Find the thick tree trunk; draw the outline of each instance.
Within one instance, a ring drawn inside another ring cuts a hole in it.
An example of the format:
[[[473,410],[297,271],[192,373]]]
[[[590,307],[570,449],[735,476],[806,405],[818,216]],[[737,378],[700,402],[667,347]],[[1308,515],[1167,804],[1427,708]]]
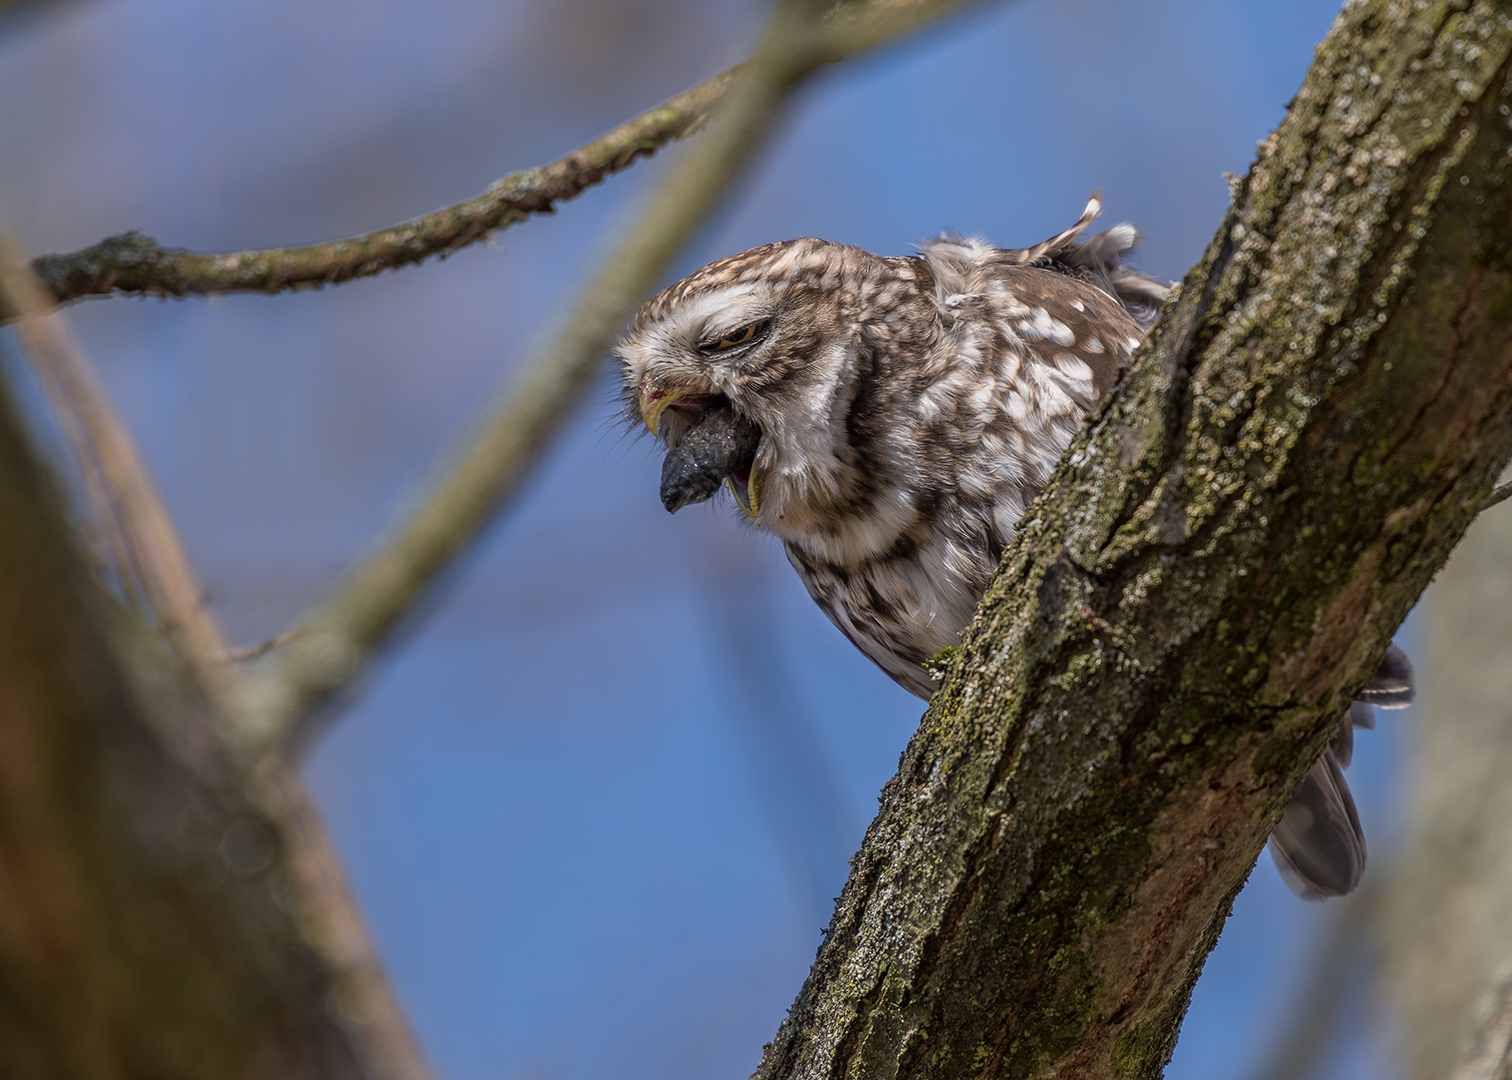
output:
[[[759,1077],[1155,1077],[1168,1057],[1193,983],[1268,833],[1402,619],[1467,527],[1512,451],[1512,167],[1512,25],[1507,4],[1375,2],[1348,4],[1281,128],[1265,143],[1217,237],[1120,386],[1034,506],[881,803],[807,984],[760,1066]]]
[[[320,883],[321,834],[302,817],[297,781],[271,762],[250,781],[229,759],[190,684],[99,590],[72,551],[65,522],[0,392],[0,1074],[8,1080],[152,1080],[173,1077],[287,1080],[377,1080],[418,1075],[401,1024],[388,1043],[362,1037],[387,1016],[352,1015],[374,998],[362,971],[330,962],[352,937],[320,906],[332,874]]]

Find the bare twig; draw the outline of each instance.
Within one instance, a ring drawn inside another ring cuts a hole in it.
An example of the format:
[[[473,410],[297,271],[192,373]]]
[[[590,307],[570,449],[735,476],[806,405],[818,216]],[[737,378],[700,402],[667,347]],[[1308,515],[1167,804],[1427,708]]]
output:
[[[311,615],[304,631],[253,675],[237,712],[237,727],[251,746],[268,746],[307,733],[309,716],[322,701],[353,678],[368,657],[454,560],[471,545],[525,478],[570,407],[594,375],[614,335],[672,257],[700,225],[761,146],[781,106],[798,83],[825,64],[842,58],[834,30],[817,28],[821,0],[792,0],[779,5],[762,43],[708,134],[681,160],[601,270],[585,287],[555,334],[526,367],[530,374],[481,427],[417,510]],[[878,2],[894,34],[963,4],[967,0],[922,0],[912,3]],[[872,5],[860,3],[854,9],[864,14]]]
[[[345,239],[287,248],[205,253],[163,247],[157,240],[132,230],[71,254],[39,256],[32,265],[38,278],[60,303],[117,293],[179,297],[240,292],[276,293],[345,282],[447,255],[532,216],[545,213],[666,145],[698,131],[729,91],[740,69],[732,69],[696,86],[547,165],[506,175],[477,197],[380,230]],[[841,5],[823,35],[809,43],[816,61],[836,60],[893,39],[941,11],[961,5],[961,0],[868,0]]]
[[[79,460],[93,512],[124,590],[144,604],[195,670],[204,688],[218,695],[226,691],[225,649],[219,628],[201,602],[188,559],[171,520],[128,432],[100,387],[88,361],[72,337],[63,318],[29,270],[20,244],[6,226],[0,223],[0,303],[23,315],[16,328],[26,353],[57,414],[62,429]]]
[[[272,293],[339,283],[449,254],[534,215],[551,212],[557,202],[573,198],[601,180],[699,128],[733,83],[736,69],[712,78],[545,166],[506,175],[475,198],[381,230],[329,242],[287,248],[204,254],[166,247],[138,232],[128,232],[72,254],[39,257],[32,264],[38,277],[60,302],[119,293],[177,297],[238,292]]]
[[[1512,482],[1496,487],[1481,504],[1479,510],[1483,511],[1497,505],[1512,496]]]

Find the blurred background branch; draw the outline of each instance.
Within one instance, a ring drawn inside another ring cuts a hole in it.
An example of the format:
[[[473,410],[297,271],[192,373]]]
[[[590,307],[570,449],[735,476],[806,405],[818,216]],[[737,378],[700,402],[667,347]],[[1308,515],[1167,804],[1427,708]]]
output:
[[[1486,991],[1478,1005],[1473,1031],[1457,1067],[1448,1080],[1512,1080],[1512,968],[1504,968],[1494,985]]]
[[[326,842],[317,819],[286,803],[301,790],[292,776],[249,778],[215,733],[214,706],[176,660],[100,590],[76,557],[57,497],[27,446],[5,385],[0,382],[0,872],[0,1002],[0,1060],[8,1080],[117,1080],[122,1076],[280,1077],[289,1080],[428,1080],[332,861],[311,870]]]
[[[1409,832],[1388,899],[1378,946],[1383,954],[1385,991],[1396,1015],[1406,1080],[1425,1080],[1450,1075],[1476,1022],[1476,1005],[1512,958],[1512,721],[1512,512],[1500,510],[1479,516],[1425,598],[1425,645],[1420,663],[1416,762],[1413,789],[1407,793]]]
[[[211,775],[187,774],[171,782],[189,786],[212,783],[221,801],[246,806],[221,810],[219,849],[208,854],[219,891],[224,875],[216,859],[242,875],[273,874],[284,912],[298,917],[300,932],[283,945],[234,939],[216,944],[219,956],[195,956],[198,930],[191,926],[181,941],[171,929],[158,947],[186,951],[185,964],[210,964],[195,992],[212,1000],[244,992],[253,972],[293,946],[327,1003],[297,1022],[315,1031],[332,1022],[341,1030],[311,1036],[331,1048],[303,1044],[280,1049],[290,1076],[348,1075],[354,1061],[365,1080],[428,1080],[429,1075],[396,1003],[327,835],[299,780],[283,762],[265,760],[254,775],[243,775],[233,747],[218,745],[235,680],[218,626],[203,603],[182,543],[132,440],[58,312],[32,276],[18,241],[0,221],[0,302],[22,315],[14,329],[80,465],[95,526],[105,538],[110,573],[136,602],[135,615],[164,631],[184,669],[136,650],[110,650],[128,679],[144,679],[137,666],[167,666],[133,709],[107,704],[105,714],[86,717],[92,725],[131,726],[142,706],[170,773],[196,761]],[[112,1037],[86,1020],[55,1032],[60,1044],[20,1047],[21,1037],[0,1035],[0,1061],[9,1054],[68,1055],[67,1043]],[[211,1030],[196,1032],[201,1057],[236,1057],[248,1033]],[[139,921],[158,898],[129,889],[109,899],[110,920]],[[160,856],[183,863],[205,859],[182,821]],[[60,595],[47,600],[76,635],[89,631],[77,596]],[[21,820],[51,811],[37,802],[44,793],[33,786],[17,791],[7,810]],[[143,989],[115,980],[106,1010],[137,1008],[130,998]],[[35,705],[7,712],[0,701],[0,715],[9,726],[45,718]],[[187,674],[194,687],[187,702],[166,703],[163,690]],[[168,1040],[150,1072],[184,1052],[184,1037]],[[114,1076],[116,1050],[99,1058],[100,1077]],[[44,510],[23,511],[40,530],[51,524]],[[40,675],[67,661],[61,653],[46,656]],[[95,714],[104,703],[86,691],[84,711]],[[31,884],[13,862],[7,866],[23,891]],[[18,602],[12,615],[29,618],[36,605]],[[26,575],[27,566],[6,561],[5,574]],[[157,711],[179,711],[178,723],[165,724]],[[151,964],[131,973],[151,985]],[[22,478],[0,476],[0,482],[26,488]],[[265,905],[267,897],[249,897],[234,902]],[[140,632],[130,624],[116,636]]]
[[[22,314],[15,330],[32,367],[45,390],[81,470],[90,505],[92,524],[101,536],[111,571],[126,595],[137,602],[139,613],[161,627],[191,666],[204,690],[223,702],[226,696],[226,651],[219,628],[203,603],[181,540],[128,431],[103,392],[89,362],[70,333],[64,319],[30,271],[18,240],[6,224],[0,221],[0,306]]]
[[[252,671],[234,716],[240,737],[247,746],[262,748],[305,741],[319,706],[361,671],[369,658],[447,568],[472,545],[530,473],[566,415],[599,368],[614,336],[687,240],[706,219],[764,144],[783,104],[800,83],[818,69],[841,58],[820,17],[829,5],[813,0],[779,3],[761,44],[707,134],[675,166],[619,244],[586,283],[556,331],[527,363],[529,374],[507,396],[409,516],[308,616],[299,632]],[[913,3],[878,3],[895,35],[965,4],[963,0],[931,0]],[[862,15],[870,6],[862,0],[851,7]]]

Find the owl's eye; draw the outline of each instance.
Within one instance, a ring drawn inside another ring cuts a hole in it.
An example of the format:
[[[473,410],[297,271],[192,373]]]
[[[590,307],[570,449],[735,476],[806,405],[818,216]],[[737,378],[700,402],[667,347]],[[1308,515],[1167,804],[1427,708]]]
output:
[[[700,352],[713,353],[730,350],[753,342],[765,334],[770,327],[771,318],[763,318],[736,328],[699,346]]]

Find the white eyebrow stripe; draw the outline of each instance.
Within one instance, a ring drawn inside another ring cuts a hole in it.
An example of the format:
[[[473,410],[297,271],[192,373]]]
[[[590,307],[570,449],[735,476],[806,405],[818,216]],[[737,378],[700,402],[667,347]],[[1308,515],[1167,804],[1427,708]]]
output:
[[[668,345],[694,346],[711,334],[731,330],[770,314],[770,288],[761,282],[739,283],[698,295],[679,305],[656,323],[646,328],[644,333]]]

